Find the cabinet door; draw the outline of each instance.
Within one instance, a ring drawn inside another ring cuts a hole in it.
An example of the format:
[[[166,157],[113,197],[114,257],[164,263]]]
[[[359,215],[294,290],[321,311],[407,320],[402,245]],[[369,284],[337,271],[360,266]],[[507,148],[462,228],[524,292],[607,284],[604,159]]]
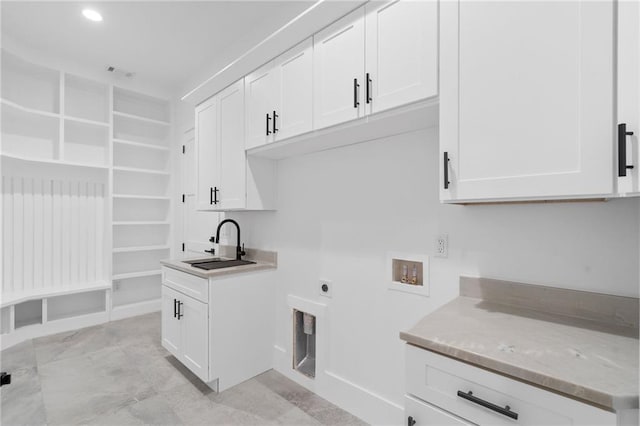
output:
[[[246,208],[246,158],[244,140],[244,82],[240,80],[218,94],[219,104],[219,118],[218,122],[219,136],[218,160],[220,176],[219,208],[224,210]]]
[[[361,7],[318,33],[314,35],[314,127],[318,129],[354,119],[363,115],[364,109],[362,102],[365,85],[363,81],[364,75],[364,7]]]
[[[208,366],[209,335],[208,330],[208,304],[203,303],[185,295],[181,295],[180,299],[180,316],[182,355],[181,362],[202,380],[206,382],[209,381]]]
[[[436,425],[441,426],[450,426],[473,425],[473,423],[465,421],[456,416],[417,399],[411,396],[405,395],[405,424],[420,426]]]
[[[599,197],[610,195],[613,189],[613,68],[613,22],[614,2],[509,2],[441,2],[440,143],[441,199],[457,201]],[[448,171],[450,186],[445,190],[443,176]],[[450,159],[445,169],[445,151]]]
[[[366,5],[366,72],[369,77],[370,100],[364,99],[369,114],[437,95],[438,91],[438,4],[437,0],[417,1],[396,0],[392,2],[371,2]]]
[[[273,61],[246,76],[244,80],[245,90],[245,109],[246,149],[248,149],[268,143],[273,141],[273,119],[272,115],[277,106],[277,89],[273,86],[278,82],[274,76],[275,71]]]
[[[180,328],[180,323],[176,317],[177,309],[177,301],[180,297],[179,293],[165,286],[162,286],[161,332],[162,336],[161,340],[162,346],[178,359],[180,359],[180,353],[181,349],[180,344],[181,335]]]
[[[313,73],[312,48],[312,39],[310,38],[276,58],[274,70],[276,79],[275,87],[279,90],[277,96],[278,104],[276,110],[277,111],[275,140],[279,140],[307,132],[312,130],[312,97],[313,85],[312,77]]]
[[[214,201],[214,189],[219,189],[218,175],[219,171],[218,164],[218,136],[217,121],[218,115],[217,98],[213,97],[196,107],[195,114],[195,156],[197,160],[197,206],[199,210],[209,210],[215,208]]]
[[[617,86],[618,92],[618,124],[626,124],[626,131],[635,133],[625,137],[626,165],[633,165],[633,169],[626,169],[626,176],[618,177],[618,192],[627,195],[640,196],[640,108],[639,104],[640,96],[640,4],[636,1],[619,1],[618,6],[618,16],[617,20],[618,34],[617,40],[618,46]]]

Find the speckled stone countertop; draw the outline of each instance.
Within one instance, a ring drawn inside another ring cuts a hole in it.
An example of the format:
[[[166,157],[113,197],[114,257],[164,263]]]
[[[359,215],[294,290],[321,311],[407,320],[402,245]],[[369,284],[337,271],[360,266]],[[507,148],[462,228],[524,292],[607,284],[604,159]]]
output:
[[[191,258],[162,260],[160,263],[164,266],[204,278],[216,277],[220,277],[234,274],[275,269],[277,268],[277,253],[275,252],[247,248],[243,260],[249,260],[257,263],[211,270],[206,270],[193,267],[189,264],[184,262],[186,260],[205,260],[219,257],[226,259],[234,259],[235,246],[220,246],[220,256],[195,256]]]
[[[427,316],[408,331],[400,333],[400,337],[408,343],[478,366],[611,410],[639,407],[638,365],[639,359],[638,320],[638,299],[492,280],[461,277],[461,296]]]

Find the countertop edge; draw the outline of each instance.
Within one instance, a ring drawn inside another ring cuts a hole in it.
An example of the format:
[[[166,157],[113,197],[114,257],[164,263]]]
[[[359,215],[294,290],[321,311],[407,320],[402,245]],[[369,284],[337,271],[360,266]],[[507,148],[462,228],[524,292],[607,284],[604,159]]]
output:
[[[162,266],[173,269],[203,278],[214,278],[259,271],[277,270],[277,265],[272,263],[256,261],[256,263],[247,265],[243,265],[226,268],[218,269],[206,272],[202,271],[187,265],[180,265],[178,261],[162,260],[160,262]]]
[[[558,379],[525,368],[492,359],[476,353],[419,337],[404,331],[400,333],[400,338],[406,342],[420,348],[441,354],[468,364],[482,368],[559,394],[565,397],[596,406],[600,408],[612,411],[627,409],[637,409],[639,405],[639,397],[635,395],[612,395],[590,388],[568,382],[558,383]],[[580,389],[588,390],[588,397],[578,395],[585,392],[575,392]]]

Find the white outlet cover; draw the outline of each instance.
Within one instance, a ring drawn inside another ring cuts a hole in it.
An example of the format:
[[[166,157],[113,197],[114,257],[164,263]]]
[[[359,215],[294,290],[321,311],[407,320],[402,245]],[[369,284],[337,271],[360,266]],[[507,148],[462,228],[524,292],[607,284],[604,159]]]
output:
[[[448,234],[438,234],[435,239],[435,252],[434,256],[444,258],[448,257]]]

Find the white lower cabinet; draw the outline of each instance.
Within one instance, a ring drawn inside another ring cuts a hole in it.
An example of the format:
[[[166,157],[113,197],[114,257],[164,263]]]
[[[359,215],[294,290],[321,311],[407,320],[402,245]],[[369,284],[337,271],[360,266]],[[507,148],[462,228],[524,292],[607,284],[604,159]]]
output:
[[[272,368],[272,351],[274,342],[273,305],[273,279],[270,271],[263,271],[204,278],[163,266],[162,307],[162,346],[204,382],[217,391],[222,391]]]
[[[162,289],[162,345],[203,381],[209,382],[208,353],[208,305],[173,289],[163,284]]]
[[[405,409],[407,425],[455,425],[466,424],[489,425],[612,425],[622,424],[617,414],[506,377],[408,344],[406,350],[406,390],[407,396]]]

